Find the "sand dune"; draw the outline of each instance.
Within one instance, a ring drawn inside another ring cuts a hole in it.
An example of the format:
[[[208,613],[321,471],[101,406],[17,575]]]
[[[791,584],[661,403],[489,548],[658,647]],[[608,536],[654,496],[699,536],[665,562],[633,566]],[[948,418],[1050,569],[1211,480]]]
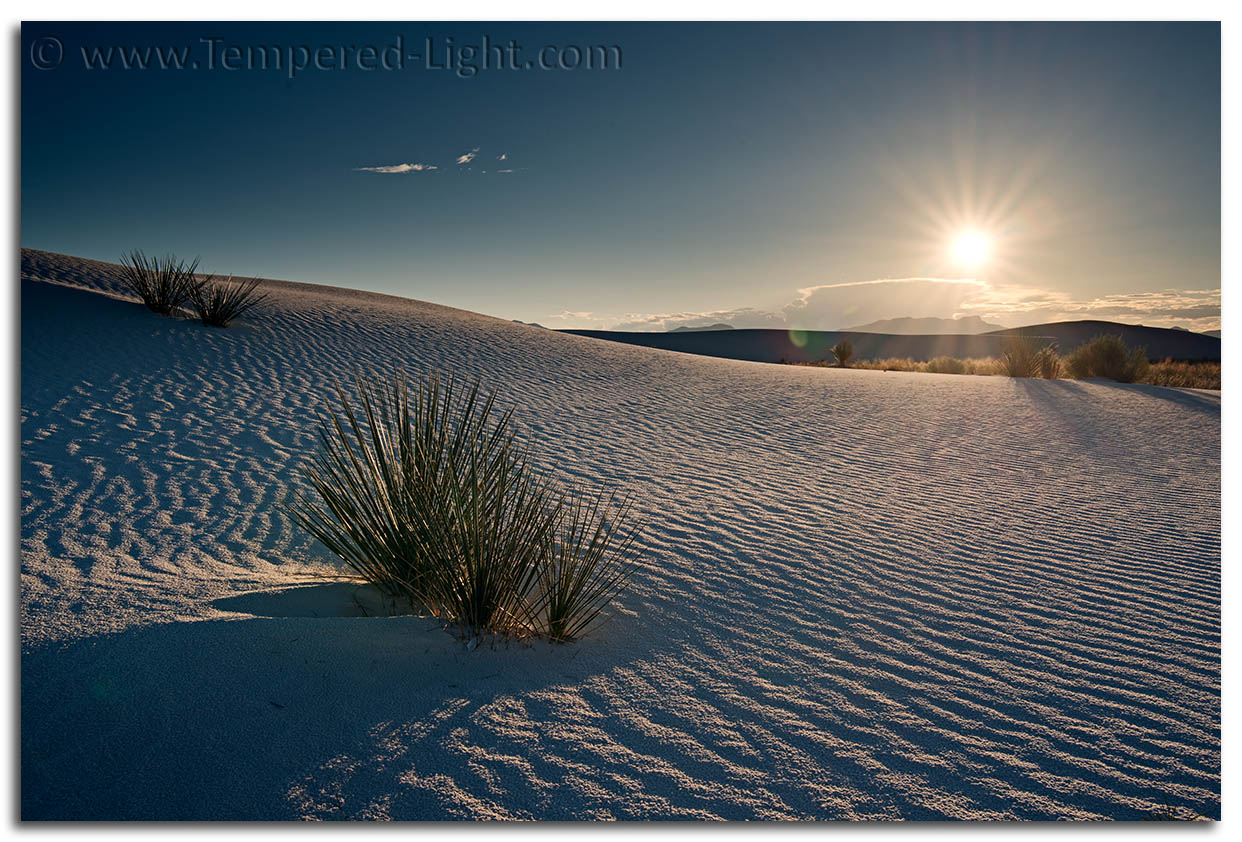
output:
[[[542,330],[430,304],[349,290],[271,282],[271,309],[226,330],[156,316],[122,297],[112,265],[23,249],[21,378],[22,818],[296,819],[593,818],[748,819],[1138,818],[1165,806],[1214,818],[1220,815],[1220,393],[1108,384],[781,367],[678,354]],[[373,593],[331,579],[334,563],[277,509],[314,443],[313,412],[334,378],[395,368],[483,377],[564,477],[630,489],[645,520],[641,567],[610,625],[579,645],[503,643],[470,652],[426,616],[387,616]]]
[[[1000,356],[1008,335],[1017,334],[1040,337],[1056,344],[1066,354],[1100,335],[1119,335],[1132,347],[1144,347],[1150,360],[1221,360],[1220,338],[1181,330],[1138,326],[1102,321],[1074,321],[1043,324],[981,333],[915,334],[906,329],[889,333],[867,331],[860,328],[841,331],[792,331],[781,329],[728,329],[662,333],[595,330],[566,330],[565,333],[646,347],[756,362],[811,362],[834,361],[831,349],[838,341],[848,340],[855,349],[854,359],[910,358],[925,361],[941,355],[962,358]]]

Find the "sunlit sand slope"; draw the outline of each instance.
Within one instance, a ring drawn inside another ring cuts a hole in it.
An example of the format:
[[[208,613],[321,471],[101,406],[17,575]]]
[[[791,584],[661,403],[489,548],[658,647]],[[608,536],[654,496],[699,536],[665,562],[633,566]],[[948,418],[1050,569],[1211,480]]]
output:
[[[1091,383],[785,367],[688,356],[555,333],[421,302],[323,287],[272,282],[269,311],[224,330],[157,316],[121,296],[112,265],[41,252],[22,252],[21,447],[22,817],[27,818],[604,818],[751,819],[1138,818],[1166,809],[1220,816],[1220,394]],[[279,507],[314,444],[314,411],[335,378],[397,368],[483,378],[565,479],[628,488],[645,520],[641,567],[608,626],[580,645],[504,644],[470,651],[424,616],[384,617],[364,590],[317,577],[333,560],[294,528]]]

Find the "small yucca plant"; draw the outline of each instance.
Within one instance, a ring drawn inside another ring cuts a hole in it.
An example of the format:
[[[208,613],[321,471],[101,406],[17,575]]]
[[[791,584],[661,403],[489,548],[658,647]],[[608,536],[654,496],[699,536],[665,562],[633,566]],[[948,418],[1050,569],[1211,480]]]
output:
[[[488,632],[521,636],[532,633],[531,608],[545,545],[557,525],[558,508],[543,478],[531,470],[525,457],[501,452],[494,460],[480,459],[471,452],[456,470],[448,470],[436,484],[420,483],[420,489],[435,496],[415,502],[426,519],[421,526],[427,554],[427,574],[416,594],[436,615],[457,625],[468,638]]]
[[[1039,377],[1046,379],[1058,379],[1062,372],[1062,362],[1054,343],[1047,345],[1040,350],[1036,357],[1036,372]]]
[[[553,641],[568,641],[584,636],[599,625],[604,609],[623,587],[633,569],[631,553],[638,526],[624,526],[631,512],[629,500],[624,501],[614,508],[614,497],[599,495],[593,498],[573,497],[561,507],[556,531],[545,551],[545,562],[540,565],[539,584],[540,601],[535,607],[536,626]]]
[[[396,381],[388,391],[357,379],[361,407],[358,413],[339,384],[334,387],[341,407],[339,414],[326,398],[319,419],[319,450],[312,462],[303,468],[303,477],[316,496],[294,491],[293,502],[286,507],[295,521],[360,575],[392,598],[406,596],[419,586],[427,566],[425,549],[411,515],[412,491],[420,476],[414,462],[414,432],[410,425],[408,393],[403,379]]]
[[[1007,337],[1004,343],[999,361],[1001,373],[1008,376],[1026,378],[1043,376],[1045,352],[1049,345],[1033,337],[1018,335]]]
[[[187,265],[170,254],[163,257],[148,257],[140,250],[135,250],[121,258],[121,280],[151,311],[169,316],[179,310],[190,297],[197,284],[194,275],[199,261],[197,257]]]
[[[846,367],[850,358],[853,356],[854,350],[852,344],[847,340],[841,340],[833,346],[830,350],[836,360],[839,367]]]
[[[261,280],[256,278],[234,283],[231,278],[227,281],[220,281],[214,278],[209,278],[201,282],[194,284],[189,293],[189,299],[201,322],[205,325],[225,327],[234,320],[264,303],[269,297],[268,293],[257,292]]]

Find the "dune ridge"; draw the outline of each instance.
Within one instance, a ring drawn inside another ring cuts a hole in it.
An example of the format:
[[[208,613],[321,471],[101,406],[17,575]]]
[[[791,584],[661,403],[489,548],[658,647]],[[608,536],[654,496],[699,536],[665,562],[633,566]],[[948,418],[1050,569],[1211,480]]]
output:
[[[304,284],[265,282],[272,306],[226,330],[155,316],[124,297],[112,265],[23,248],[21,302],[22,818],[285,819],[977,819],[1136,819],[1163,808],[1220,817],[1220,393],[1138,386],[784,367],[674,353],[547,331],[409,299]],[[609,626],[579,645],[500,642],[470,652],[427,617],[386,613],[278,510],[314,440],[313,413],[333,381],[359,368],[481,376],[564,478],[630,489],[645,523],[641,566]]]

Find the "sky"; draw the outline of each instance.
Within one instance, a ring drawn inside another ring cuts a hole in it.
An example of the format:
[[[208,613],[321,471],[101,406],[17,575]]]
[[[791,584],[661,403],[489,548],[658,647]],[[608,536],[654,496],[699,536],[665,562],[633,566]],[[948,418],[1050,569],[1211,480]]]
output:
[[[1220,29],[1218,24],[106,24],[24,23],[21,32],[21,245],[114,262],[131,248],[201,258],[205,270],[352,287],[405,296],[552,327],[657,330],[722,323],[738,327],[845,328],[884,318],[978,316],[1005,327],[1084,317],[1206,331],[1220,327]]]

